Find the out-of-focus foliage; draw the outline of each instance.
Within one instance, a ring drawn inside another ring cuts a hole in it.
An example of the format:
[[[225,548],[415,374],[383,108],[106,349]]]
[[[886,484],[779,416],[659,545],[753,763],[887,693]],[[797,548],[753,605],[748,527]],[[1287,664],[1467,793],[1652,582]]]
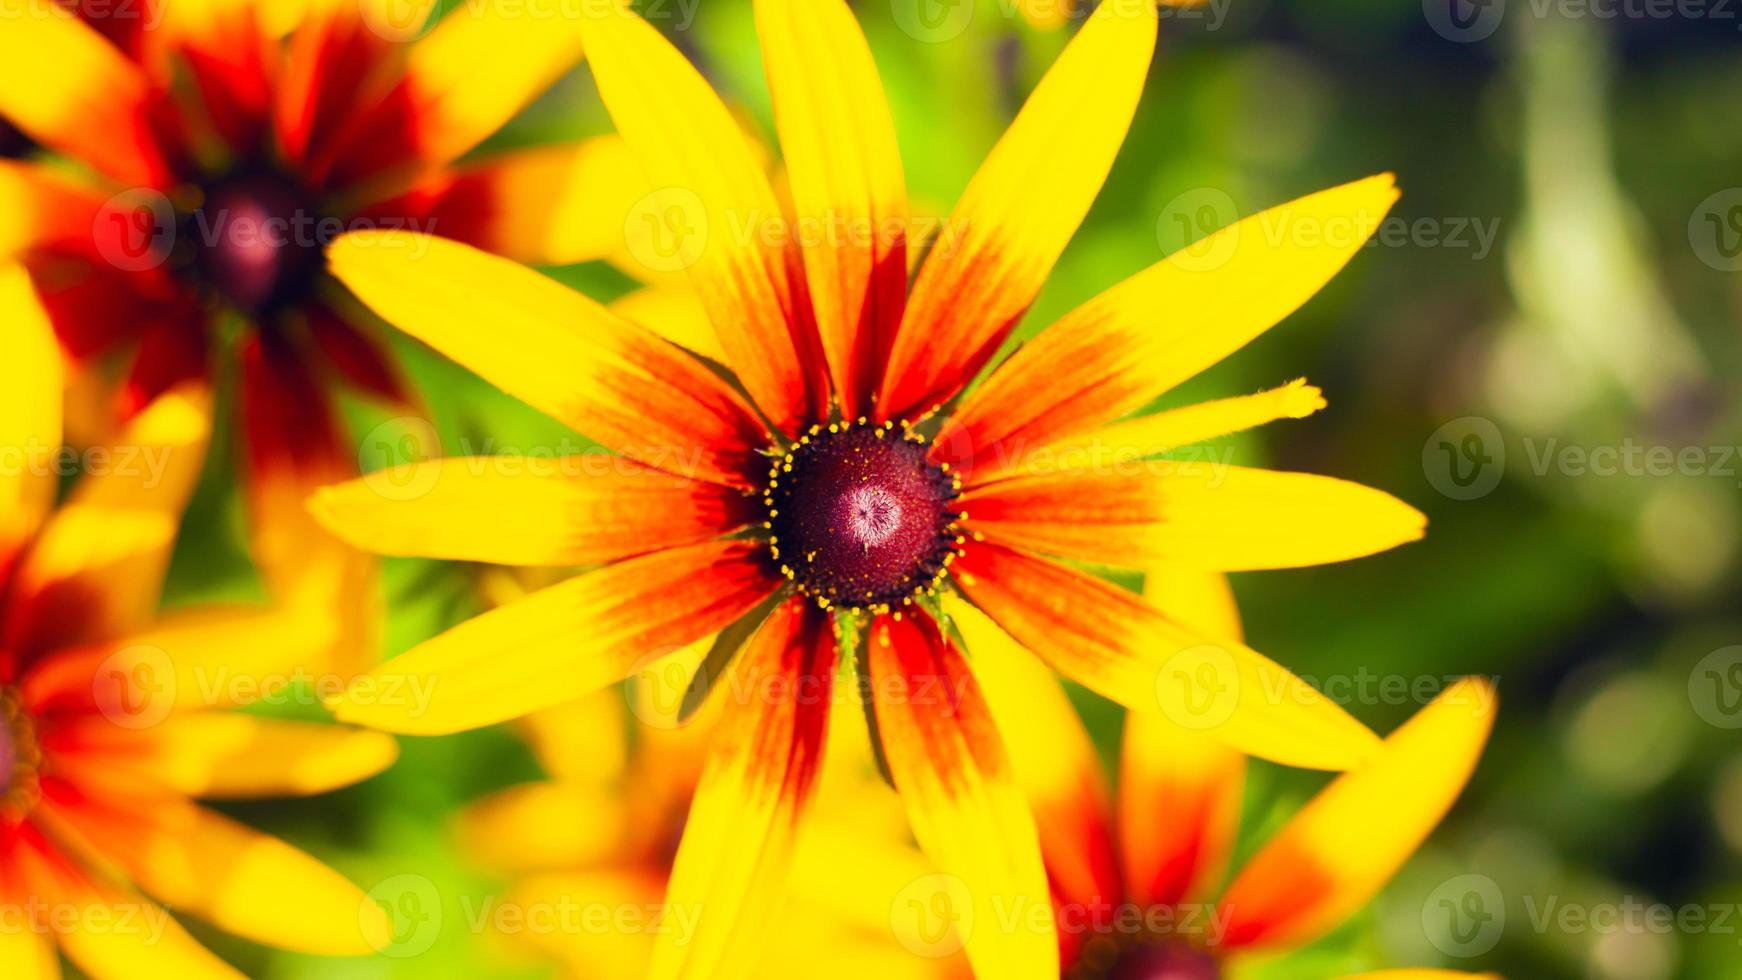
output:
[[[1329,410],[1233,441],[1236,461],[1331,473],[1392,491],[1430,514],[1425,542],[1348,565],[1235,577],[1252,642],[1322,686],[1382,733],[1402,721],[1452,676],[1496,675],[1502,712],[1483,765],[1449,820],[1366,913],[1313,948],[1256,973],[1289,978],[1400,964],[1494,970],[1515,978],[1742,977],[1742,591],[1736,586],[1742,538],[1742,169],[1740,14],[1719,4],[1266,2],[1214,1],[1164,18],[1161,50],[1133,131],[1102,195],[1022,330],[1035,331],[1084,299],[1235,217],[1372,172],[1396,171],[1404,198],[1373,244],[1311,304],[1247,349],[1168,397],[1170,403],[1255,391],[1303,373],[1327,392]],[[252,975],[288,978],[542,976],[488,925],[499,888],[456,849],[450,819],[458,805],[540,774],[526,748],[506,730],[407,742],[401,764],[370,784],[314,800],[233,808],[372,886],[400,918],[399,956],[335,965],[201,935]],[[893,105],[910,186],[919,208],[945,211],[1066,36],[1032,30],[1013,0],[935,2],[937,20],[915,21],[919,0],[857,3]],[[445,454],[576,450],[583,442],[402,337],[396,344],[428,400],[432,425],[352,411],[366,469],[438,443]],[[658,0],[661,21],[765,134],[773,129],[747,0]],[[215,481],[201,491],[171,573],[176,603],[250,591],[236,499]],[[476,569],[399,560],[389,564],[389,653],[480,610]],[[607,129],[584,67],[491,143],[496,149]],[[1259,841],[1325,778],[1256,764],[1243,839]],[[607,268],[577,267],[551,274],[607,299],[633,285]],[[1074,691],[1104,750],[1117,746],[1119,711]]]

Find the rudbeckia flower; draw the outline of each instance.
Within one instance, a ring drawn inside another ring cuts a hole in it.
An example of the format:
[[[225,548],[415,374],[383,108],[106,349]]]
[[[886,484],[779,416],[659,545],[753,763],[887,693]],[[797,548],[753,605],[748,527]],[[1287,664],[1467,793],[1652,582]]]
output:
[[[1216,896],[1237,839],[1247,759],[1189,716],[1154,710],[1129,712],[1125,722],[1117,799],[1108,789],[1098,756],[1064,690],[974,608],[956,602],[953,617],[976,656],[976,668],[1042,832],[1060,939],[1063,977],[1072,980],[1147,978],[1205,980],[1238,974],[1242,961],[1282,956],[1328,933],[1366,905],[1422,843],[1456,800],[1474,770],[1492,725],[1497,699],[1488,681],[1471,677],[1453,683],[1389,737],[1365,762],[1335,779],[1289,819]],[[1157,605],[1221,643],[1238,642],[1242,630],[1221,576],[1176,572],[1151,575],[1145,592]],[[1472,976],[1449,971],[1403,969],[1360,975],[1365,980],[1430,980]]]
[[[135,416],[116,446],[95,448],[75,458],[38,449],[59,446],[62,358],[22,270],[0,271],[0,317],[6,325],[8,358],[0,402],[0,681],[0,975],[12,980],[51,980],[61,975],[57,947],[86,975],[100,979],[241,977],[197,943],[165,910],[200,918],[228,933],[283,948],[328,955],[366,955],[386,944],[386,921],[356,887],[312,857],[194,802],[315,794],[363,780],[392,763],[397,747],[383,734],[223,710],[254,698],[259,686],[230,684],[230,679],[286,676],[330,639],[334,624],[276,610],[198,608],[156,616],[161,582],[181,512],[198,472],[209,425],[204,396],[196,389],[173,388]],[[57,509],[57,460],[83,459],[86,470]]]
[[[933,613],[939,592],[965,597],[1019,644],[1094,691],[1133,707],[1151,707],[1175,657],[1190,656],[1205,640],[1134,594],[1067,562],[1144,568],[1170,561],[1216,569],[1278,568],[1357,558],[1419,537],[1422,516],[1386,494],[1326,477],[1153,460],[1161,451],[1319,408],[1319,392],[1303,384],[1154,415],[1125,417],[1267,329],[1307,300],[1352,257],[1397,196],[1390,176],[1365,179],[1253,216],[1099,296],[1015,352],[965,395],[1032,301],[1104,181],[1136,108],[1156,39],[1156,14],[1150,2],[1103,2],[1049,72],[963,195],[909,289],[905,195],[892,123],[864,37],[841,0],[764,0],[755,6],[790,191],[786,210],[729,113],[701,76],[651,25],[611,3],[582,17],[587,55],[606,107],[662,199],[654,214],[711,318],[723,362],[711,365],[528,269],[460,244],[353,234],[328,250],[333,274],[387,320],[620,455],[537,462],[482,458],[433,460],[322,492],[314,508],[347,541],[384,553],[511,564],[601,566],[450,630],[376,671],[437,686],[423,711],[339,699],[340,718],[399,732],[433,735],[490,724],[580,697],[633,673],[645,658],[714,636],[693,688],[725,698],[727,709],[675,863],[671,900],[709,909],[691,943],[659,946],[655,977],[725,976],[754,960],[812,793],[833,703],[863,701],[920,845],[987,904],[1046,893],[1038,838],[963,652]],[[1292,764],[1347,769],[1377,749],[1374,734],[1260,653],[1233,643],[1187,675],[1234,694],[1218,734],[1239,748]],[[1001,977],[1056,977],[1057,947],[1048,930],[977,930],[965,948],[979,974]],[[844,636],[858,681],[837,689]]]
[[[412,44],[431,8],[388,0],[319,0],[306,6],[253,0],[179,0],[94,6],[88,23],[55,3],[0,0],[0,118],[59,160],[0,161],[0,260],[21,255],[48,307],[62,345],[80,368],[121,363],[118,415],[123,419],[178,384],[239,364],[239,452],[245,463],[255,555],[269,586],[282,595],[312,585],[355,605],[372,593],[373,564],[341,550],[308,521],[302,502],[311,487],[355,475],[357,454],[338,417],[334,394],[342,388],[403,406],[408,395],[370,320],[324,271],[323,248],[346,229],[416,227],[544,264],[596,258],[609,208],[591,209],[587,193],[623,170],[617,141],[605,140],[508,153],[473,164],[452,164],[575,64],[581,54],[576,31],[536,5],[484,5],[441,20]],[[358,609],[349,633],[362,649],[367,610]]]
[[[472,805],[459,819],[461,850],[488,871],[509,878],[500,905],[514,911],[500,938],[515,951],[557,963],[566,977],[645,977],[659,935],[671,932],[681,938],[696,925],[701,909],[667,901],[666,888],[688,811],[718,722],[720,702],[712,702],[689,723],[678,727],[675,716],[689,676],[707,648],[699,643],[655,662],[639,674],[631,702],[613,689],[529,716],[519,725],[550,779],[510,787]],[[963,957],[915,957],[891,935],[891,906],[910,883],[931,871],[909,840],[898,802],[876,775],[863,729],[837,728],[831,733],[814,815],[795,855],[778,942],[767,943],[749,966],[754,977],[813,977],[819,962],[831,962],[831,976],[924,980],[968,980]],[[622,928],[604,928],[608,916]]]

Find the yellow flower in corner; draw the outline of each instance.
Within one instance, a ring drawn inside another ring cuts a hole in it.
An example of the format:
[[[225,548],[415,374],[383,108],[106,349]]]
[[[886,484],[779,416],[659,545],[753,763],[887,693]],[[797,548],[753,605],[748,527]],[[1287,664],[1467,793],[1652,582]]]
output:
[[[53,334],[21,269],[0,270],[0,321],[5,323],[8,357],[0,390],[0,442],[9,452],[0,480],[0,914],[0,975],[10,980],[53,980],[61,975],[57,947],[84,973],[99,980],[233,978],[242,976],[196,943],[169,915],[166,906],[239,936],[283,948],[330,955],[367,955],[387,942],[385,917],[348,880],[291,846],[198,805],[192,798],[243,799],[320,793],[367,778],[392,763],[397,748],[389,735],[224,711],[255,690],[227,684],[225,678],[286,675],[331,640],[332,623],[249,609],[193,610],[155,618],[159,590],[181,513],[201,463],[209,426],[202,392],[175,388],[138,413],[114,451],[87,455],[88,472],[56,509],[62,366]]]
[[[1285,318],[1351,260],[1398,194],[1389,175],[1360,180],[1256,215],[1108,290],[1019,349],[963,395],[1004,344],[1097,195],[1134,115],[1155,46],[1158,17],[1150,0],[1103,1],[1055,63],[944,223],[909,289],[909,217],[894,128],[865,39],[843,0],[759,0],[756,15],[790,191],[787,212],[731,115],[693,67],[653,27],[615,4],[598,4],[581,19],[588,60],[611,118],[659,194],[660,258],[682,263],[712,323],[723,361],[712,365],[526,269],[459,244],[352,234],[329,250],[332,273],[384,318],[621,455],[530,466],[479,459],[440,460],[322,492],[314,507],[349,542],[386,553],[509,564],[600,567],[460,626],[378,669],[378,676],[425,679],[437,687],[426,710],[341,699],[340,718],[403,733],[438,734],[490,724],[571,700],[624,678],[654,653],[714,637],[693,689],[732,691],[672,874],[672,901],[707,909],[691,942],[662,941],[654,957],[655,978],[733,975],[748,970],[774,915],[795,829],[809,811],[832,704],[863,701],[920,846],[982,909],[1039,908],[1034,929],[973,929],[965,950],[981,976],[1053,979],[1058,964],[1039,840],[962,649],[934,607],[940,593],[965,598],[1014,642],[1095,691],[1134,708],[1153,706],[1163,666],[1204,639],[1137,596],[1065,561],[1140,568],[1171,561],[1223,570],[1312,565],[1364,556],[1420,537],[1424,518],[1387,494],[1327,477],[1154,460],[1163,451],[1320,408],[1319,391],[1303,384],[1134,419],[1125,417]],[[1236,748],[1295,765],[1348,769],[1379,749],[1375,735],[1267,657],[1233,643],[1225,660],[1236,696],[1218,733]],[[845,635],[858,675],[848,691],[834,687]]]
[[[990,706],[1010,746],[1014,768],[1036,815],[1053,889],[1061,944],[1062,976],[1071,980],[1136,977],[1218,980],[1246,956],[1283,954],[1323,936],[1366,904],[1420,845],[1452,805],[1472,774],[1493,723],[1497,702],[1491,684],[1477,677],[1455,682],[1389,737],[1370,759],[1330,783],[1259,850],[1215,899],[1235,844],[1247,761],[1195,719],[1155,710],[1127,714],[1116,799],[1087,733],[1057,680],[997,634],[997,627],[976,610],[958,604],[954,618],[972,649]],[[1157,605],[1220,643],[1238,642],[1242,629],[1224,578],[1197,570],[1151,572],[1145,594]],[[1360,980],[1451,980],[1468,974],[1436,970],[1399,970],[1361,975]]]

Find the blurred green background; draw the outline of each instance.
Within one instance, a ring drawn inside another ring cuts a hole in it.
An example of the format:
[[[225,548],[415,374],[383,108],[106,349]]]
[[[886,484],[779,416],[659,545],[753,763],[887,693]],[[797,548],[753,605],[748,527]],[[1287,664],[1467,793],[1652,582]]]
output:
[[[1358,919],[1262,976],[1314,977],[1393,964],[1488,969],[1516,978],[1742,978],[1742,590],[1738,590],[1742,269],[1742,23],[1720,6],[1624,4],[1221,0],[1199,10],[1166,12],[1159,54],[1134,127],[1104,192],[1022,329],[1027,333],[1208,230],[1295,196],[1379,171],[1396,171],[1404,195],[1384,234],[1305,309],[1231,359],[1167,397],[1169,405],[1257,390],[1303,375],[1326,390],[1329,410],[1235,440],[1236,461],[1339,475],[1392,491],[1430,514],[1427,540],[1379,557],[1328,568],[1235,576],[1252,645],[1332,690],[1362,720],[1385,733],[1420,706],[1395,688],[1474,672],[1497,676],[1503,711],[1472,786],[1426,848]],[[284,978],[542,976],[464,924],[500,886],[457,854],[448,820],[456,806],[540,772],[513,734],[491,730],[440,740],[406,740],[401,764],[368,784],[314,800],[233,807],[230,811],[306,846],[367,887],[382,882],[406,929],[444,919],[415,956],[340,963],[271,953],[201,932],[250,975]],[[946,210],[1071,30],[1036,31],[1009,0],[866,0],[857,4],[893,106],[912,195],[922,209]],[[571,434],[413,344],[398,340],[448,454],[576,445]],[[722,91],[773,133],[748,0],[660,0],[661,20]],[[172,602],[249,592],[238,500],[208,478],[173,568]],[[479,610],[476,569],[394,560],[387,568],[394,653]],[[606,131],[606,122],[583,67],[480,152]],[[1241,848],[1250,853],[1325,777],[1255,765]],[[351,406],[366,468],[383,466],[412,424]],[[608,267],[574,267],[551,274],[606,299],[633,285]],[[1109,754],[1117,746],[1119,711],[1078,690],[1080,705]],[[1665,930],[1634,906],[1702,909],[1705,926]],[[1572,929],[1558,916],[1570,904],[1592,915]],[[393,891],[407,873],[432,885]]]

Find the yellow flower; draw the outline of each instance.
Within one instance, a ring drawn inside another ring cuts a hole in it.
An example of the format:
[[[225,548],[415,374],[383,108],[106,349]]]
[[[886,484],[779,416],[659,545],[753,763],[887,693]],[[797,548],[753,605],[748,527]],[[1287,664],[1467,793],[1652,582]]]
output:
[[[1390,736],[1370,759],[1331,782],[1254,855],[1215,899],[1236,841],[1246,758],[1214,737],[1213,725],[1161,711],[1132,711],[1126,718],[1116,800],[1086,731],[1055,678],[1037,667],[978,611],[963,605],[953,610],[964,637],[977,654],[976,669],[1010,749],[1016,773],[1036,814],[1057,907],[1064,976],[1070,980],[1158,976],[1188,980],[1216,980],[1244,956],[1285,952],[1315,940],[1359,910],[1387,882],[1447,812],[1473,772],[1492,725],[1497,701],[1491,684],[1477,677],[1457,681]],[[1241,624],[1222,575],[1174,570],[1150,574],[1146,592],[1153,602],[1222,644],[1240,640]],[[1363,975],[1364,980],[1450,980],[1467,974],[1435,970],[1400,970]]]
[[[354,234],[329,250],[332,272],[378,314],[620,455],[553,461],[442,459],[324,491],[314,505],[326,524],[354,544],[386,553],[513,564],[602,566],[455,628],[378,670],[377,677],[434,682],[435,700],[418,709],[341,699],[339,717],[398,732],[435,735],[502,721],[582,696],[629,675],[655,654],[714,636],[693,690],[727,702],[672,878],[672,901],[709,909],[691,943],[658,946],[655,977],[710,976],[748,968],[773,917],[794,828],[809,810],[832,704],[863,701],[921,847],[984,908],[1046,905],[1040,843],[963,652],[934,607],[940,592],[966,598],[1017,643],[1097,692],[1133,707],[1153,705],[1163,667],[1204,640],[1135,595],[1060,560],[1140,568],[1167,561],[1222,570],[1307,566],[1368,555],[1420,537],[1423,516],[1384,493],[1321,476],[1154,459],[1160,452],[1322,407],[1318,389],[1301,385],[1118,422],[1291,314],[1354,256],[1398,194],[1389,175],[1360,180],[1253,216],[1108,290],[1012,354],[965,396],[1035,297],[1105,179],[1135,110],[1155,45],[1156,13],[1150,0],[1102,2],[1044,79],[934,238],[912,227],[892,123],[865,39],[842,0],[762,0],[755,5],[792,204],[786,209],[731,115],[699,74],[654,28],[615,4],[596,4],[581,17],[588,58],[605,104],[656,192],[637,230],[644,262],[685,268],[714,329],[721,364],[707,363],[533,272],[458,244]],[[1378,750],[1374,734],[1266,657],[1232,643],[1222,661],[1235,696],[1218,734],[1242,750],[1295,765],[1348,769]],[[965,949],[983,976],[1054,978],[1057,947],[1045,922],[1035,930],[974,929]],[[835,688],[843,633],[856,656],[858,691]],[[930,250],[909,290],[908,246]]]
[[[252,699],[260,687],[231,680],[286,677],[332,637],[331,621],[248,608],[193,609],[156,617],[159,591],[181,512],[201,464],[209,423],[203,391],[177,387],[137,415],[118,444],[81,457],[87,472],[55,509],[56,477],[68,464],[60,450],[61,359],[50,327],[21,269],[0,270],[0,321],[5,323],[8,357],[0,390],[0,444],[8,453],[0,469],[0,914],[0,974],[11,980],[59,977],[57,946],[86,974],[102,979],[240,977],[194,941],[156,901],[247,939],[285,948],[332,955],[367,955],[386,941],[386,922],[350,883],[312,857],[195,803],[192,798],[247,799],[320,793],[367,778],[392,763],[397,749],[391,737],[320,724],[272,719],[223,710]]]

